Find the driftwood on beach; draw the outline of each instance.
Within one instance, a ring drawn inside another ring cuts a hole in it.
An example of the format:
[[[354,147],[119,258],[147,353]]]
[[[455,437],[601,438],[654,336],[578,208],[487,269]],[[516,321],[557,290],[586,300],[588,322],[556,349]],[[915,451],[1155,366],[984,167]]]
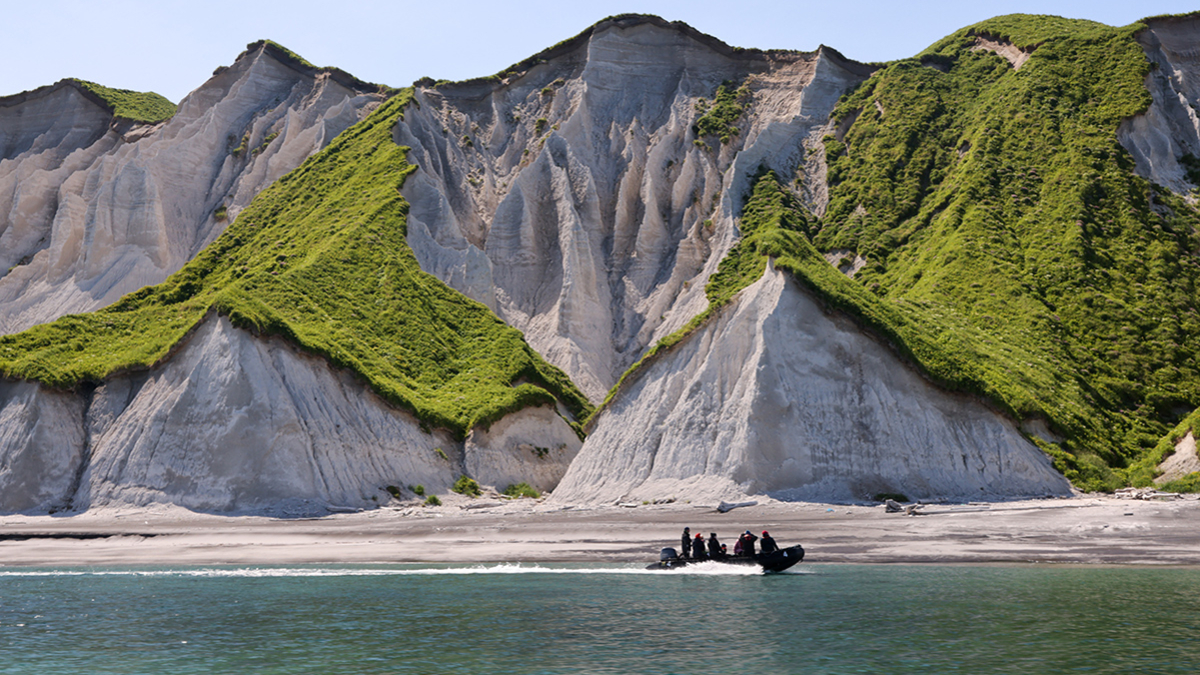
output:
[[[732,503],[721,501],[717,509],[719,513],[726,513],[734,509],[744,507],[755,506],[759,502],[751,500],[753,501],[748,501]]]

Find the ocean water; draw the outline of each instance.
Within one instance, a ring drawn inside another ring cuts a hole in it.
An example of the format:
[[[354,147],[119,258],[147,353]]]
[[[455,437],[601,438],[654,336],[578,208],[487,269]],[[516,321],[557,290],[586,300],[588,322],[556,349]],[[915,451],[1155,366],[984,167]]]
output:
[[[655,573],[624,565],[459,565],[455,566],[314,566],[267,568],[81,569],[0,568],[0,673],[289,673],[551,674],[566,673],[805,673],[937,674],[1030,673],[1200,673],[1200,570],[1034,566],[901,566],[803,565],[796,571],[772,576],[730,567]]]

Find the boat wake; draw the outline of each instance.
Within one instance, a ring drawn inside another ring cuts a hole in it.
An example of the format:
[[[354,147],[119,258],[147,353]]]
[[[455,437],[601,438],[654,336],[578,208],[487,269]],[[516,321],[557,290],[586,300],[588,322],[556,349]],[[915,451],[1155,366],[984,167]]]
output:
[[[614,564],[610,566],[549,566],[537,564],[502,563],[485,565],[430,567],[281,567],[148,569],[48,569],[0,570],[0,579],[27,577],[113,576],[186,578],[263,578],[423,576],[508,575],[662,575],[662,571]],[[762,569],[751,566],[735,566],[705,562],[670,571],[670,576],[763,576]]]

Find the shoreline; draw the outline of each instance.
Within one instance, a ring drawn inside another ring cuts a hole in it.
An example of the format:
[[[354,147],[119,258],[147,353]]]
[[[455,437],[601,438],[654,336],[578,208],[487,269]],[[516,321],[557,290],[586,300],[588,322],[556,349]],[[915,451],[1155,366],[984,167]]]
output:
[[[0,571],[36,567],[454,563],[649,563],[657,560],[660,547],[677,547],[683,526],[705,535],[714,531],[731,546],[739,532],[769,530],[782,546],[799,543],[806,547],[805,563],[1039,565],[1200,566],[1200,498],[1145,502],[1098,495],[1071,498],[973,504],[928,505],[921,516],[885,512],[885,507],[767,501],[721,514],[710,504],[641,505],[636,508],[561,506],[525,499],[508,502],[463,499],[438,508],[393,507],[314,518],[283,519],[252,515],[211,515],[166,505],[95,510],[70,516],[0,516]]]

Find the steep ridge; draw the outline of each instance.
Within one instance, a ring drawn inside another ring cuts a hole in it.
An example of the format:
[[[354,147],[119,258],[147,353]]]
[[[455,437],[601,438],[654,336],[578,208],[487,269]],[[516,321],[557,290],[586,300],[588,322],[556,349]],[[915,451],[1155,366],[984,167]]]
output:
[[[970,384],[945,380],[946,368],[961,365],[923,325],[896,311],[832,267],[808,240],[815,224],[805,217],[799,202],[782,187],[773,171],[758,175],[739,224],[744,235],[707,283],[709,309],[686,327],[658,343],[625,377],[594,418],[588,440],[554,498],[584,500],[660,499],[683,492],[691,497],[727,498],[740,494],[766,494],[785,499],[862,500],[881,494],[903,494],[911,498],[995,498],[1069,493],[1069,484],[1011,420],[973,396],[947,393],[926,379],[933,375],[943,387]],[[584,494],[593,482],[605,487],[590,498]],[[598,477],[599,466],[612,472]]]
[[[1071,487],[1046,456],[1020,433],[1015,424],[974,399],[941,392],[846,318],[828,314],[818,302],[782,272],[771,269],[664,358],[652,362],[608,404],[553,497],[558,502],[600,502],[656,500],[672,497],[714,501],[742,494],[763,494],[787,500],[852,501],[884,494],[902,494],[911,499],[1068,495]]]
[[[181,102],[175,115],[161,124],[141,124],[115,115],[98,93],[122,93],[70,80],[51,87],[0,99],[0,269],[10,270],[0,280],[0,333],[13,333],[60,316],[100,308],[135,290],[164,280],[220,234],[260,190],[291,170],[369,112],[382,98],[378,86],[357,81],[336,70],[312,68],[272,43],[253,43],[230,68],[224,68]]]
[[[1146,77],[1146,86],[1153,98],[1147,111],[1128,119],[1120,128],[1120,141],[1133,157],[1139,174],[1180,194],[1188,194],[1200,184],[1200,119],[1194,107],[1200,104],[1200,56],[1196,51],[1200,36],[1200,16],[1193,15],[1145,20],[1146,28],[1137,34],[1137,39],[1144,49],[1151,68]]]
[[[382,487],[424,481],[435,491],[468,470],[504,485],[526,481],[543,490],[553,488],[580,442],[566,418],[590,412],[582,394],[488,310],[421,272],[404,240],[407,205],[398,191],[413,168],[391,134],[412,96],[408,90],[396,96],[260,195],[216,241],[162,284],[130,294],[106,308],[0,338],[0,368],[7,377],[39,381],[13,384],[0,402],[0,417],[14,420],[13,433],[0,438],[0,483],[10,510],[82,509],[97,505],[166,502],[212,511],[322,509],[326,504],[370,506]],[[320,359],[262,344],[276,334]]]
[[[1153,100],[1146,111],[1126,121],[1120,129],[1120,142],[1132,155],[1140,175],[1181,195],[1193,205],[1200,185],[1200,116],[1196,111],[1200,103],[1200,54],[1197,50],[1200,43],[1200,15],[1194,13],[1188,15],[1150,18],[1143,21],[1147,28],[1136,35],[1152,67],[1145,82]],[[1186,429],[1168,434],[1138,467],[1142,484],[1151,472],[1168,471],[1163,462],[1185,439],[1191,426],[1184,422]],[[1189,479],[1174,480],[1169,484],[1177,489],[1184,488],[1195,490],[1200,484],[1200,476],[1192,475]],[[1200,407],[1188,419],[1200,419]],[[1169,472],[1177,475],[1179,467],[1172,467]]]
[[[798,213],[761,236],[753,229],[749,203],[741,227],[745,237],[720,264],[725,272],[710,278],[708,296],[714,308],[761,273],[763,256],[779,256],[827,308],[846,313],[945,388],[983,396],[1021,424],[1021,431],[1053,457],[1055,466],[1079,486],[1096,489],[1148,483],[1154,475],[1155,441],[1200,400],[1197,375],[1197,214],[1191,206],[1138,178],[1118,142],[1118,127],[1151,103],[1140,81],[1150,70],[1135,37],[1145,26],[1118,28],[1047,17],[1011,16],[969,27],[941,41],[915,59],[889,64],[838,105],[824,140],[829,188],[828,208],[818,222]],[[608,483],[617,497],[659,498],[684,488],[811,495],[835,492],[862,499],[880,476],[896,475],[900,491],[927,493],[933,485],[974,484],[962,475],[940,484],[950,467],[943,457],[917,470],[871,471],[852,457],[813,472],[805,454],[831,426],[807,400],[804,415],[789,412],[803,396],[782,396],[785,410],[763,415],[728,404],[732,382],[767,400],[781,398],[748,374],[700,365],[698,341],[715,340],[708,325],[732,310],[719,310],[658,343],[598,414],[580,457],[555,498],[580,497],[583,484],[599,478],[581,467],[607,465],[629,468]],[[855,256],[854,292],[816,271],[808,237],[832,259]],[[983,494],[1028,494],[1046,487],[1023,470],[989,476]],[[678,401],[671,422],[646,414],[624,396]],[[762,438],[798,440],[761,466],[751,461]],[[683,383],[714,394],[693,400],[669,390]],[[1022,464],[1030,445],[1013,439],[1006,456]],[[730,334],[766,332],[744,315]],[[962,468],[1000,467],[964,451]],[[999,45],[1026,55],[1017,72],[1011,57],[986,46]],[[945,427],[915,414],[905,419],[925,429]],[[962,442],[968,435],[946,434],[933,447]],[[846,396],[814,404],[846,407],[855,398]],[[887,431],[904,448],[903,422]],[[961,447],[995,447],[980,436]],[[622,443],[638,449],[634,458],[621,454]],[[715,451],[700,438],[728,445]],[[776,435],[780,418],[791,433]]]
[[[1178,196],[1137,176],[1134,159],[1120,144],[1122,126],[1153,105],[1144,83],[1152,68],[1136,38],[1147,28],[1142,23],[1120,28],[1058,18],[1014,15],[983,22],[941,40],[915,59],[890,64],[839,106],[834,119],[852,121],[840,137],[826,140],[831,202],[813,242],[822,250],[850,249],[868,261],[853,279],[928,331],[957,362],[932,363],[927,370],[957,388],[986,395],[1033,429],[1044,426],[1038,442],[1078,486],[1100,490],[1149,481],[1154,473],[1141,464],[1161,436],[1200,401],[1200,357],[1193,346],[1200,340],[1200,265],[1197,211]],[[974,49],[979,35],[990,35],[1031,53],[1018,72],[1002,57]]]
[[[872,71],[826,48],[810,53],[737,50],[683,25],[648,16],[630,15],[604,20],[579,35],[492,78],[417,88],[418,107],[405,117],[397,135],[420,169],[405,185],[404,193],[412,205],[408,239],[425,270],[493,309],[548,360],[563,369],[593,401],[599,401],[648,345],[682,325],[704,308],[703,284],[738,235],[734,223],[749,176],[760,164],[794,175],[838,98]],[[725,139],[697,130],[697,122],[718,108],[717,91],[727,91]]]

